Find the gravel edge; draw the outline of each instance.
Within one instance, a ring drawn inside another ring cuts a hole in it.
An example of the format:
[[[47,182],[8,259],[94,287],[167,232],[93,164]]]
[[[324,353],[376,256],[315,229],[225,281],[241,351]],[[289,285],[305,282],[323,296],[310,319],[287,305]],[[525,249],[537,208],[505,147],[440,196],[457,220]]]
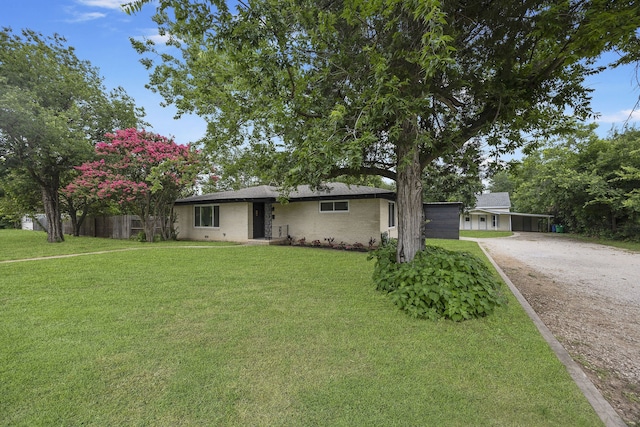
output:
[[[627,427],[627,425],[603,396],[582,370],[580,366],[574,361],[566,350],[562,345],[553,335],[537,314],[504,272],[496,263],[482,244],[478,243],[483,252],[508,286],[520,304],[563,365],[564,365],[570,375],[603,422],[608,427]]]

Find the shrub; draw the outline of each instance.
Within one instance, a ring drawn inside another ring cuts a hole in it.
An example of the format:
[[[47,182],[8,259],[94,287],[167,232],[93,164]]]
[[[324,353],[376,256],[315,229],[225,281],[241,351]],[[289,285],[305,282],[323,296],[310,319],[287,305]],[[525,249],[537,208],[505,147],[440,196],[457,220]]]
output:
[[[424,251],[419,252],[411,262],[400,264],[396,262],[396,242],[391,240],[387,244],[374,251],[369,259],[377,258],[373,277],[377,290],[389,293],[393,302],[410,315],[417,318],[423,318],[435,320],[443,318],[457,321],[486,316],[493,312],[496,307],[506,304],[506,299],[501,292],[501,285],[483,262],[471,254],[464,252],[456,252],[429,245]]]
[[[135,241],[140,242],[146,242],[146,235],[144,231],[139,231],[136,235],[132,235],[129,239]]]
[[[374,283],[378,291],[389,292],[395,290],[395,277],[400,265],[396,261],[396,255],[397,241],[394,239],[389,239],[369,254],[368,259],[369,260],[376,258],[376,263],[374,267],[373,278]]]
[[[374,248],[376,241],[376,239],[372,237],[371,237],[368,244],[369,245],[369,249],[372,250]]]

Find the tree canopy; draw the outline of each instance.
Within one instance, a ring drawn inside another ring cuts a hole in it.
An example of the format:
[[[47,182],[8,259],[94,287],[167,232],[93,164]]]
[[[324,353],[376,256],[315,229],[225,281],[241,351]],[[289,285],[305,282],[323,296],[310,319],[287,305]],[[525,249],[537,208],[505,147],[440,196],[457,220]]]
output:
[[[633,43],[640,23],[640,14],[635,2],[569,1],[499,1],[377,0],[313,1],[283,2],[275,0],[237,1],[234,10],[223,0],[199,1],[159,0],[154,20],[174,51],[155,50],[152,42],[132,42],[144,56],[143,63],[151,69],[150,86],[182,112],[194,112],[209,120],[208,146],[213,152],[224,147],[242,147],[259,154],[265,165],[275,171],[283,188],[305,183],[319,186],[324,179],[339,175],[379,175],[396,181],[399,222],[398,261],[410,261],[424,246],[422,209],[423,197],[422,180],[424,168],[449,156],[458,158],[463,168],[478,158],[474,154],[481,145],[484,151],[505,152],[525,144],[525,135],[547,135],[568,129],[567,115],[589,118],[589,90],[583,84],[585,75],[599,71],[594,62],[603,51]],[[128,6],[129,13],[138,10],[151,0],[136,0]]]
[[[574,232],[633,240],[640,240],[640,130],[630,129],[613,133],[605,139],[599,138],[591,128],[585,128],[575,135],[548,142],[528,155],[507,173],[514,187],[513,201],[516,211],[552,214],[556,222],[564,225]]]
[[[189,195],[196,183],[198,174],[202,172],[204,166],[200,161],[198,152],[186,145],[178,145],[172,140],[156,134],[131,128],[106,134],[106,141],[96,144],[95,148],[97,160],[85,163],[77,169],[82,173],[65,188],[65,193],[86,199],[94,199],[114,202],[124,210],[140,216],[146,240],[152,243],[157,228],[161,237],[166,240],[172,237],[173,213],[174,202],[180,197]]]
[[[19,34],[14,34],[11,29],[3,28],[0,32],[0,159],[13,174],[29,181],[40,194],[47,219],[48,239],[51,243],[64,240],[62,229],[59,190],[74,166],[80,164],[91,157],[93,144],[107,132],[120,127],[137,126],[144,111],[135,108],[134,103],[120,87],[107,93],[97,69],[77,58],[73,48],[66,45],[65,39],[57,35],[47,37],[30,30],[24,30]]]

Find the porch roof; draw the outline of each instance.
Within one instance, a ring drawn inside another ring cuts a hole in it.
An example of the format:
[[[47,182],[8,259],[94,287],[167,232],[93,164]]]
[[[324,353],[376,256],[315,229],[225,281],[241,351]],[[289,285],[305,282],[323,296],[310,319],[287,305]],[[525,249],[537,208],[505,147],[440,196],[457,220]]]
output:
[[[473,209],[469,211],[469,214],[478,213],[486,213],[496,215],[502,215],[517,216],[530,217],[547,218],[551,218],[555,216],[547,214],[539,214],[525,213],[505,211],[496,210],[488,209]]]

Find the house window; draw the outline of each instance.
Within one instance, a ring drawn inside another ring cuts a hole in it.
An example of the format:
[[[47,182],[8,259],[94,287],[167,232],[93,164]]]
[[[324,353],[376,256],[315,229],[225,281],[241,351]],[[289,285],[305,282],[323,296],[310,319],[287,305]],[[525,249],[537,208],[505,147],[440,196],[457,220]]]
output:
[[[349,201],[320,201],[320,212],[349,212]]]
[[[392,228],[396,226],[395,202],[389,202],[388,209],[388,224],[389,228]]]
[[[219,227],[219,205],[209,205],[207,206],[195,206],[195,227]]]
[[[492,218],[492,227],[497,228],[498,228],[499,223],[499,219],[498,215],[493,215]]]

